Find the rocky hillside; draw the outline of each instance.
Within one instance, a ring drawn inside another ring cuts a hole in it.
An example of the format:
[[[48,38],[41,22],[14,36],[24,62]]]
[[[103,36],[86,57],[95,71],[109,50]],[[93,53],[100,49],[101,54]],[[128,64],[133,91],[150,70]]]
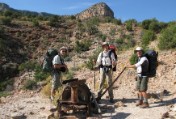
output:
[[[96,4],[80,13],[76,15],[76,18],[83,20],[91,18],[96,16],[97,17],[109,17],[114,18],[114,14],[110,7],[105,3],[100,3]]]

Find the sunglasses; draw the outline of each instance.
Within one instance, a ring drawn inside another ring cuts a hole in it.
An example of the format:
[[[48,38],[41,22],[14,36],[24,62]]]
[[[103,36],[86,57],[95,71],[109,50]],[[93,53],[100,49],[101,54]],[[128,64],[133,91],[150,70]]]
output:
[[[66,52],[68,51],[62,50],[62,52]]]

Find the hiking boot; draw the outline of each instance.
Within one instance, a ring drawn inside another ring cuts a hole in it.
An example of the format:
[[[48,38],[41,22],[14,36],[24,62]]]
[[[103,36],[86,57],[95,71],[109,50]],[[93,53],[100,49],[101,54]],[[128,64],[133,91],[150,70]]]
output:
[[[110,98],[109,102],[111,103],[115,103],[114,102],[113,98]]]
[[[146,108],[150,106],[149,105],[148,102],[144,102],[140,107],[142,108]]]
[[[139,106],[143,104],[143,102],[144,101],[140,100],[136,103],[136,106]]]

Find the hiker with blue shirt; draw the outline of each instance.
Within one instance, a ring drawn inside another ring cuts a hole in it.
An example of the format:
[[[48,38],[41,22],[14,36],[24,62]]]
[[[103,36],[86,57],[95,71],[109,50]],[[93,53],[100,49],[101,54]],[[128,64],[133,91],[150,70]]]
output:
[[[144,108],[149,107],[148,100],[148,96],[146,92],[148,87],[148,76],[149,62],[147,58],[147,57],[144,56],[144,52],[142,48],[143,47],[138,47],[133,51],[137,54],[138,58],[138,62],[136,64],[127,66],[129,68],[136,68],[137,70],[137,80],[136,87],[138,91],[138,96],[139,100],[136,105],[137,106],[141,106],[139,107]]]
[[[53,100],[57,89],[60,87],[61,87],[62,83],[61,78],[61,72],[66,72],[64,71],[68,70],[67,66],[64,62],[63,56],[65,56],[68,52],[67,48],[65,47],[61,47],[59,51],[58,55],[55,56],[52,61],[53,67],[54,70],[53,70],[51,74],[52,78],[52,82],[51,93],[51,97],[50,95],[51,100]]]

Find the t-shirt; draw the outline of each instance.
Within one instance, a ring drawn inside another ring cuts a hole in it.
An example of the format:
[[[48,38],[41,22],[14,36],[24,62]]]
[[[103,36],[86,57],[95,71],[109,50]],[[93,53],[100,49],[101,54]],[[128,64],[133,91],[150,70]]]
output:
[[[110,66],[112,65],[112,62],[113,61],[116,61],[114,54],[115,53],[111,53],[111,55],[109,58],[109,54],[110,50],[108,51],[104,51],[99,54],[97,61],[97,65]],[[111,58],[110,59],[110,57],[111,57]],[[111,61],[111,60],[112,60],[112,61]]]
[[[64,61],[60,55],[56,55],[53,59],[52,63],[54,64],[52,65],[59,64],[63,64],[64,62]]]
[[[142,66],[146,60],[148,63],[148,59],[145,57],[141,57],[140,59],[139,57],[139,61],[134,65],[137,67],[137,73],[140,74],[142,73]]]

